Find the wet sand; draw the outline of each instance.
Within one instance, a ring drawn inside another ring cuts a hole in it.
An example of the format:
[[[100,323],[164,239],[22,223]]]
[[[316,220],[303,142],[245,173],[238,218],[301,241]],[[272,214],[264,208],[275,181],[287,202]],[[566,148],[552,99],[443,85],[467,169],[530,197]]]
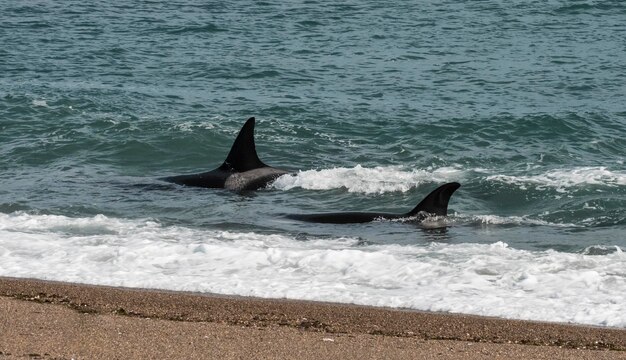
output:
[[[626,359],[626,329],[621,329],[513,320],[464,315],[422,312],[329,303],[240,297],[85,285],[25,279],[0,278],[0,358],[87,359],[182,358],[260,359],[275,358],[321,359],[326,358],[357,359],[433,359],[490,359],[499,357],[513,359]]]

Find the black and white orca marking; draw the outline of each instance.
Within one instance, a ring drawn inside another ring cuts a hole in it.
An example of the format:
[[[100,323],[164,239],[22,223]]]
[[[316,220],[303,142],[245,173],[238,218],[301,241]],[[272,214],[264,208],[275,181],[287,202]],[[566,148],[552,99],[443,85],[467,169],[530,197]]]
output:
[[[266,187],[270,183],[280,176],[288,173],[287,171],[268,166],[261,161],[258,156],[255,148],[254,135],[255,118],[251,117],[246,122],[238,134],[224,163],[216,169],[206,172],[195,174],[174,176],[165,178],[163,180],[181,185],[188,186],[211,188],[222,188],[236,191],[255,190]]]
[[[420,222],[431,216],[446,216],[449,201],[452,195],[461,185],[456,182],[452,182],[443,185],[434,190],[421,201],[415,208],[408,212],[403,214],[368,212],[341,212],[329,213],[307,214],[293,214],[287,215],[288,218],[302,221],[320,223],[344,224],[353,223],[365,223],[380,219],[391,220],[395,219],[412,218],[414,217]]]

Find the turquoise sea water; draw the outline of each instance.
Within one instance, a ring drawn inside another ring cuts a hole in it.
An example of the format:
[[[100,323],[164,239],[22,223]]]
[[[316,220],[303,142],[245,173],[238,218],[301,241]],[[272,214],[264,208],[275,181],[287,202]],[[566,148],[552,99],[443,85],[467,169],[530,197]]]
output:
[[[273,2],[141,1],[135,2],[33,1],[0,1],[0,214],[4,214],[0,244],[12,237],[26,245],[32,232],[40,232],[52,242],[59,236],[87,238],[122,232],[113,221],[152,221],[167,229],[278,236],[298,242],[357,238],[356,246],[418,246],[502,243],[515,250],[612,257],[626,248],[626,42],[626,3],[619,1],[506,1],[380,2],[368,1],[332,3],[321,1]],[[297,173],[259,192],[242,194],[210,189],[184,188],[160,181],[164,176],[205,171],[220,165],[245,119],[257,117],[256,138],[258,154],[265,163]],[[384,222],[348,225],[307,224],[283,218],[282,214],[333,211],[406,212],[431,190],[449,180],[463,184],[452,198],[447,229],[432,230],[408,223]],[[106,227],[50,224],[41,228],[15,224],[25,216],[36,222],[53,215],[69,219],[109,219]],[[52,267],[37,274],[6,265],[1,275],[52,277]],[[617,271],[603,273],[619,284],[626,283],[626,270],[621,264]],[[8,265],[20,251],[7,245],[0,253]],[[114,241],[119,245],[134,238],[122,235]],[[183,241],[170,233],[162,241]]]

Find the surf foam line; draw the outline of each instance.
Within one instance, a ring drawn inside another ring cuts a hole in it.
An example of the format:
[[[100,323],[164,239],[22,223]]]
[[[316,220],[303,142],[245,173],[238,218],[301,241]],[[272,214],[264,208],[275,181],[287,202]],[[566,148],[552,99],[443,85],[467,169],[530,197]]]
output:
[[[584,225],[569,223],[556,223],[534,218],[527,216],[509,216],[487,215],[466,215],[455,213],[448,221],[453,223],[456,222],[465,223],[463,222],[477,223],[485,225],[519,225],[542,226],[558,227],[577,228],[581,228],[585,227]]]
[[[0,276],[26,277],[80,283],[277,298],[285,298],[462,313],[509,318],[621,327],[626,327],[626,255],[621,248],[578,254],[553,251],[527,251],[510,248],[505,242],[485,244],[363,245],[357,239],[348,237],[302,241],[293,236],[229,232],[161,225],[156,221],[115,219],[102,216],[79,218],[18,213],[0,214]]]
[[[464,171],[454,167],[430,168],[407,171],[402,167],[397,166],[366,168],[359,165],[352,168],[341,167],[328,169],[300,171],[295,174],[280,176],[270,187],[281,190],[289,190],[295,188],[300,188],[312,190],[324,190],[344,188],[350,192],[367,193],[405,192],[423,183],[432,182],[440,183],[453,181],[457,181],[463,177]]]
[[[496,182],[514,185],[525,191],[529,185],[539,189],[554,188],[560,191],[564,192],[566,188],[574,188],[586,185],[593,185],[614,187],[626,185],[626,172],[617,170],[610,170],[605,167],[581,167],[570,169],[549,170],[541,174],[531,175],[516,175],[498,174],[499,169],[486,169],[482,168],[466,169],[456,166],[408,170],[401,166],[393,166],[368,168],[358,165],[352,168],[339,167],[328,169],[307,170],[279,177],[270,187],[280,190],[289,190],[295,188],[301,188],[311,190],[324,190],[344,188],[351,192],[371,194],[375,193],[400,192],[405,192],[424,183],[441,183],[453,181],[462,181],[471,176],[481,181]]]
[[[518,176],[497,174],[485,177],[489,181],[494,181],[517,185],[523,188],[527,185],[534,185],[538,187],[548,187],[560,189],[565,188],[569,188],[586,185],[621,186],[626,185],[626,171],[610,170],[605,167],[577,167],[579,168],[552,170],[548,171],[542,174],[534,175],[526,175]]]

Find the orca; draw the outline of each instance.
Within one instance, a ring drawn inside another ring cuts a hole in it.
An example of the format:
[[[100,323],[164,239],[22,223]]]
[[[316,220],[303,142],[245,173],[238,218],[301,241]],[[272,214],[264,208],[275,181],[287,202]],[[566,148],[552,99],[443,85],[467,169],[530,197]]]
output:
[[[259,158],[256,151],[254,137],[255,117],[250,117],[243,126],[234,142],[226,159],[222,165],[215,169],[207,172],[185,175],[174,176],[163,178],[163,180],[177,184],[187,186],[210,188],[222,188],[235,191],[256,190],[265,187],[274,180],[289,172],[277,168],[271,167],[263,163]]]
[[[449,201],[451,196],[461,185],[456,182],[451,182],[440,186],[428,195],[414,208],[410,211],[403,214],[368,212],[342,212],[328,213],[306,214],[290,214],[286,216],[288,218],[307,222],[339,224],[360,223],[365,223],[380,219],[388,220],[410,218],[416,218],[416,221],[420,222],[431,216],[446,216]]]

